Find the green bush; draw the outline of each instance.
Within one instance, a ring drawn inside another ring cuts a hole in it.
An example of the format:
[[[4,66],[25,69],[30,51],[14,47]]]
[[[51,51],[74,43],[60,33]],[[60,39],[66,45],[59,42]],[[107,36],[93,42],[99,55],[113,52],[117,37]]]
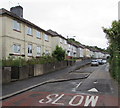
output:
[[[113,57],[110,61],[110,72],[113,78],[116,79],[120,84],[120,54],[116,53],[113,53]]]
[[[39,58],[33,58],[28,60],[27,63],[28,64],[30,65],[35,64],[43,64],[55,62],[57,61],[56,58],[52,57],[48,55],[44,56],[46,55],[43,56]]]
[[[22,66],[29,65],[40,64],[44,64],[48,63],[57,62],[57,59],[54,57],[47,55],[43,55],[42,57],[38,58],[34,58],[26,60],[21,58],[18,58],[8,57],[8,59],[5,59],[1,60],[0,64],[3,66]]]
[[[11,57],[7,58],[9,59],[3,59],[2,62],[2,66],[22,66],[27,65],[27,63],[25,59],[19,58],[14,59]]]
[[[65,59],[65,50],[64,50],[60,47],[57,45],[55,50],[53,51],[52,56],[54,57],[59,61],[61,61]]]

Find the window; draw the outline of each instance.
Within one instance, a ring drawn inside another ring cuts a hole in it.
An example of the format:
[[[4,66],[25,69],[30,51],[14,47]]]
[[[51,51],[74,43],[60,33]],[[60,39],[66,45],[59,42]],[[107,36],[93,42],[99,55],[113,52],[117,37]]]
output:
[[[17,44],[14,44],[13,47],[13,52],[19,54],[20,54],[20,52],[21,46]]]
[[[31,56],[32,54],[32,45],[30,43],[28,46],[28,55]]]
[[[14,20],[13,23],[13,29],[19,31],[20,31],[20,23],[19,22]]]
[[[36,36],[37,38],[41,38],[41,33],[38,31],[36,31]]]
[[[37,46],[37,56],[40,56],[41,54],[41,47],[39,46]]]
[[[62,39],[60,37],[60,43],[62,43]]]
[[[44,36],[45,40],[45,41],[49,41],[48,35],[45,34],[45,38]]]
[[[32,35],[32,28],[28,27],[27,29],[27,33],[28,35]]]
[[[70,46],[72,45],[68,44],[69,49],[72,47]]]
[[[67,42],[68,41],[64,40],[64,44],[67,44]]]
[[[47,55],[49,55],[50,54],[48,50],[46,50],[45,53]]]

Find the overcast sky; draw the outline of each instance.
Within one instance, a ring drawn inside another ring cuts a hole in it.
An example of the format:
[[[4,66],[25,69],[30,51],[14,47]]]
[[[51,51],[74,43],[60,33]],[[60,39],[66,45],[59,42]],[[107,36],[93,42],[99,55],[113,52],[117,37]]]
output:
[[[18,2],[23,8],[24,14],[24,18],[39,26],[40,27],[45,30],[52,29],[52,30],[57,32],[65,37],[69,36],[69,38],[73,38],[71,37],[76,36],[75,39],[83,44],[93,46],[97,46],[102,48],[106,48],[108,46],[107,44],[107,40],[105,37],[105,35],[102,30],[102,27],[110,27],[110,26],[112,22],[113,21],[118,19],[118,4],[119,0],[0,0],[0,8],[4,8],[8,10],[10,9],[10,7],[18,5]]]

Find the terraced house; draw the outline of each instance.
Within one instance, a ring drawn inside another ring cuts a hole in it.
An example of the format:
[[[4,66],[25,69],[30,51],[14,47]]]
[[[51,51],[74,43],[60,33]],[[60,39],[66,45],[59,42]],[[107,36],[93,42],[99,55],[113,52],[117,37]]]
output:
[[[67,53],[68,46],[67,41],[67,39],[61,35],[56,32],[52,30],[48,30],[47,32],[49,32],[52,36],[52,51],[54,51],[57,45],[60,47],[62,47],[66,52]]]
[[[52,37],[49,33],[37,26],[29,21],[24,19],[23,16],[23,8],[20,6],[15,6],[17,7],[12,7],[10,11],[8,11],[4,9],[0,9],[0,28],[2,28],[0,32],[0,43],[2,47],[2,50],[0,50],[2,53],[0,54],[2,54],[0,58],[5,58],[9,56],[21,56],[26,58],[37,57],[41,56],[43,54],[51,54],[52,50],[52,44],[51,46],[52,39],[51,39]]]
[[[21,6],[11,7],[10,11],[8,11],[5,9],[0,9],[0,29],[1,27],[0,34],[0,55],[0,59],[4,58],[8,58],[9,56],[16,57],[23,57],[27,59],[34,57],[39,57],[45,54],[46,55],[51,55],[52,53],[55,49],[57,45],[65,50],[68,58],[76,57],[79,58],[90,58],[92,57],[97,58],[101,58],[105,55],[99,51],[95,51],[91,50],[84,45],[80,44],[80,45],[73,43],[75,42],[70,42],[63,36],[54,31],[50,30],[46,31],[29,21],[23,18],[23,9]]]

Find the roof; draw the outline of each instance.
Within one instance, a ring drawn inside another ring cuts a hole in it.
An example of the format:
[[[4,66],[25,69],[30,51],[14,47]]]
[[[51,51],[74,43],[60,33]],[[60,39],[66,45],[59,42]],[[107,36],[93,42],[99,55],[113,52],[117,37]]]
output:
[[[20,17],[13,13],[3,8],[1,9],[0,10],[0,15],[4,15],[9,16],[18,20],[24,23],[37,29],[49,35],[51,35],[51,34],[38,26],[25,19]]]
[[[66,40],[68,40],[60,34],[57,33],[57,32],[50,29],[46,31],[52,35],[52,36],[56,37],[57,36],[62,38]]]
[[[50,29],[46,31],[48,32],[54,36],[58,36],[59,34],[56,32]]]
[[[79,47],[79,45],[75,43],[68,41],[67,42],[67,43],[72,45],[76,47]]]
[[[80,44],[79,47],[84,49],[86,47],[84,45]]]

